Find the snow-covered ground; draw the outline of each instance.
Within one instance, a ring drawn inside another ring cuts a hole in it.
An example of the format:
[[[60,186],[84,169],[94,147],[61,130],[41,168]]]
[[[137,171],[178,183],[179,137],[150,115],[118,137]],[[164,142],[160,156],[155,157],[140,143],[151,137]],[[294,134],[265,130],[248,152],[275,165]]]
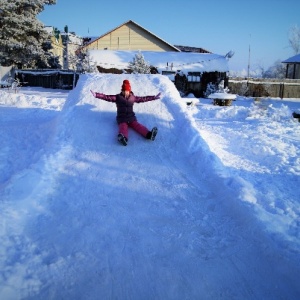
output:
[[[228,107],[213,106],[210,99],[182,99],[170,79],[160,75],[98,75],[83,75],[73,91],[52,90],[39,88],[23,88],[17,93],[0,90],[0,277],[0,299],[241,299],[300,299],[300,124],[291,114],[300,109],[300,99],[263,99],[259,102],[239,97]],[[138,120],[150,128],[156,125],[159,129],[156,141],[150,142],[130,130],[128,147],[124,147],[117,142],[116,108],[114,104],[93,98],[90,89],[108,94],[118,94],[124,78],[130,80],[134,93],[142,96],[163,93],[160,100],[134,105]],[[187,101],[195,104],[186,106]]]

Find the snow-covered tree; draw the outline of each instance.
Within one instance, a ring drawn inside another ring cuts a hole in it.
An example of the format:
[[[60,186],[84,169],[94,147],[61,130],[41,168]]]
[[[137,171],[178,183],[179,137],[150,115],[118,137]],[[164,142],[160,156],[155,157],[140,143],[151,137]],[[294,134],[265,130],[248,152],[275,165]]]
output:
[[[277,60],[276,62],[265,71],[262,71],[262,78],[276,78],[280,79],[281,78],[285,78],[286,72],[286,67],[282,64],[280,60]]]
[[[300,52],[300,28],[296,25],[295,25],[290,29],[289,34],[289,44],[290,46],[293,50],[295,54],[299,54]]]
[[[47,5],[55,4],[57,0],[17,0],[13,1],[9,0],[1,0],[0,15],[0,65],[6,66],[13,65],[31,67],[35,66],[38,61],[46,63],[48,58],[43,48],[49,37],[48,33],[44,29],[44,25],[37,19],[37,15],[44,10],[44,6]]]
[[[85,52],[81,53],[76,57],[78,58],[77,63],[77,69],[81,71],[83,73],[98,73],[97,64],[96,62],[92,60],[90,55],[89,52],[85,53],[83,53]]]
[[[60,62],[59,56],[55,56],[52,52],[49,51],[52,49],[51,41],[50,38],[47,42],[43,43],[43,45],[42,47],[44,51],[44,54],[42,58],[38,58],[36,62],[35,61],[35,66],[39,69],[47,68],[54,69],[61,69],[62,67],[61,63]]]
[[[133,61],[129,63],[129,69],[131,69],[133,73],[148,74],[152,73],[151,72],[151,68],[150,65],[145,59],[142,53],[139,51],[135,56],[133,59]]]

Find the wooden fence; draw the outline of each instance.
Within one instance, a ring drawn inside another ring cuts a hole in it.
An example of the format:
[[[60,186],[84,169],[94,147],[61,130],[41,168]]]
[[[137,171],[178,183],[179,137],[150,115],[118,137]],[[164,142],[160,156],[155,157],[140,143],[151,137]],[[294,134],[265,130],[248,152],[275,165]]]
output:
[[[237,94],[241,96],[256,97],[293,98],[300,98],[300,79],[266,79],[258,78],[254,79],[234,78],[229,78],[228,85],[231,94]]]
[[[37,86],[46,88],[61,89],[71,89],[76,86],[77,82],[79,78],[79,74],[71,71],[55,70],[15,70],[15,78],[19,81],[22,86]]]

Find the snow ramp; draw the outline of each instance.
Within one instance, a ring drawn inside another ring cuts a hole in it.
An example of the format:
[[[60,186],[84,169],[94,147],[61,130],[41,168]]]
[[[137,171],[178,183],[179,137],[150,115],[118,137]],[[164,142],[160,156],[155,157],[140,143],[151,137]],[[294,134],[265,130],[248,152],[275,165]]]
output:
[[[116,146],[116,137],[118,129],[115,119],[116,115],[116,108],[115,104],[96,99],[92,95],[90,91],[102,92],[108,95],[114,95],[120,92],[122,83],[124,79],[130,80],[132,89],[135,95],[141,96],[161,94],[160,100],[137,104],[134,107],[138,120],[150,129],[154,126],[159,127],[159,134],[157,138],[159,142],[152,145],[144,142],[139,142],[144,139],[131,131],[129,134],[129,146],[134,145],[137,151],[136,147],[149,147],[144,150],[153,151],[153,147],[169,147],[171,152],[178,156],[178,162],[185,158],[192,164],[193,171],[199,171],[199,176],[203,175],[206,162],[211,170],[213,166],[217,170],[221,167],[217,157],[210,151],[207,145],[203,140],[200,135],[191,113],[185,101],[181,97],[173,82],[168,79],[168,77],[160,75],[131,75],[127,74],[119,75],[114,75],[110,74],[106,75],[92,75],[88,74],[81,77],[75,90],[71,91],[67,101],[63,110],[66,115],[71,111],[83,106],[91,108],[92,115],[97,114],[98,130],[99,138],[108,142],[108,146]],[[199,161],[198,157],[201,157],[201,168],[203,169],[198,170]],[[70,119],[78,118],[71,114]],[[129,151],[133,149],[123,149],[121,151]],[[183,147],[184,151],[180,148]]]

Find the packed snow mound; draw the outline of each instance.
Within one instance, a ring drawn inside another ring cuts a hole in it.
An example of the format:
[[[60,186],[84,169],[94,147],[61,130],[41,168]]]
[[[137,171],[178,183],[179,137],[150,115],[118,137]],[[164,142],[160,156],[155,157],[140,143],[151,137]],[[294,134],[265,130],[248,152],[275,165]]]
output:
[[[158,126],[160,132],[158,137],[168,129],[172,129],[172,134],[166,137],[173,145],[172,150],[175,154],[183,146],[188,155],[190,155],[189,160],[193,167],[195,172],[199,172],[199,176],[203,177],[203,172],[202,168],[198,168],[199,162],[198,158],[201,157],[201,167],[206,163],[208,168],[214,168],[218,169],[219,159],[211,152],[206,143],[199,134],[197,125],[192,117],[193,112],[187,106],[187,99],[181,97],[179,92],[172,81],[166,76],[158,74],[124,74],[120,75],[110,74],[84,74],[80,79],[75,89],[71,91],[65,105],[64,110],[78,106],[88,105],[93,110],[97,111],[101,115],[105,116],[107,122],[112,122],[111,126],[106,129],[110,135],[110,143],[112,136],[116,135],[117,127],[114,122],[116,114],[116,108],[114,103],[104,101],[93,97],[90,90],[109,95],[114,95],[120,92],[123,80],[130,80],[131,88],[135,95],[142,96],[162,94],[158,101],[152,101],[144,103],[135,104],[134,109],[139,121],[147,126],[148,125]],[[130,138],[134,143],[138,138],[135,134],[131,134]],[[192,102],[199,103],[199,100],[194,98]],[[146,148],[142,151],[150,151]],[[72,115],[71,118],[77,118]]]
[[[109,95],[114,95],[120,92],[123,81],[126,79],[130,81],[131,87],[134,94],[139,96],[156,95],[160,92],[162,93],[161,98],[167,101],[171,99],[179,104],[180,103],[184,106],[184,102],[181,98],[173,82],[171,81],[165,76],[157,74],[122,74],[118,75],[112,74],[85,74],[80,76],[80,78],[75,89],[71,91],[66,104],[67,106],[74,105],[81,105],[88,104],[97,106],[100,100],[93,97],[90,91],[91,90]]]

